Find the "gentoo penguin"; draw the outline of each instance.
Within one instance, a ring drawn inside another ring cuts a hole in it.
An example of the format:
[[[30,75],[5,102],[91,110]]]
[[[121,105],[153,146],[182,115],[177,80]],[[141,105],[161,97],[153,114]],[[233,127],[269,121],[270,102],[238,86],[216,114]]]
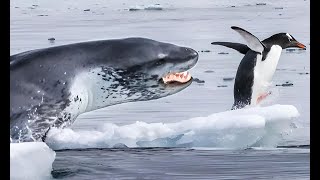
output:
[[[223,42],[213,42],[210,44],[216,45],[220,45],[228,47],[236,50],[245,55],[241,61],[238,67],[235,80],[234,89],[234,103],[231,110],[242,108],[248,105],[254,105],[258,104],[266,97],[271,93],[267,92],[267,88],[271,83],[272,78],[276,69],[282,50],[286,48],[293,47],[304,49],[306,49],[305,45],[299,42],[291,35],[287,33],[281,33],[275,34],[265,40],[261,41],[256,37],[249,32],[239,27],[233,26],[231,28],[239,33],[246,41],[247,45],[239,43]]]

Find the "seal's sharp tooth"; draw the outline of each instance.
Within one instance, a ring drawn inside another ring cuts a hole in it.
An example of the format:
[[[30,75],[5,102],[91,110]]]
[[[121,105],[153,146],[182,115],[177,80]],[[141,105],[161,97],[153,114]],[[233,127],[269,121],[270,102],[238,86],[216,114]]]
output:
[[[169,73],[162,78],[163,82],[166,84],[172,82],[177,82],[184,83],[188,82],[191,78],[191,76],[189,72],[187,71],[183,71],[185,72],[181,72],[173,73],[174,72]]]

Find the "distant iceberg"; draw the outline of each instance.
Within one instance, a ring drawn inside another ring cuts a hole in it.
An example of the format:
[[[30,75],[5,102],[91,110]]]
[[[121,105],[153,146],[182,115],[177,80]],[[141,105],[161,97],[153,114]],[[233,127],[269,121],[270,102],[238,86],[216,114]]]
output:
[[[131,11],[146,10],[163,10],[163,7],[159,4],[153,4],[149,5],[145,5],[147,6],[142,5],[138,5],[130,7],[128,10]]]

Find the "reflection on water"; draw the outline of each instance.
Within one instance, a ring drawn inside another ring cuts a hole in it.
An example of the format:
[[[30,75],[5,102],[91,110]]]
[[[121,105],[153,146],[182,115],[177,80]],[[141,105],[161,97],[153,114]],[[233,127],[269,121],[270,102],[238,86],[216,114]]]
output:
[[[130,149],[93,149],[79,150],[57,151],[57,158],[53,165],[52,176],[58,179],[76,179],[80,178],[85,179],[92,177],[90,175],[94,174],[94,179],[191,179],[286,179],[309,179],[309,163],[310,153],[309,149],[299,149],[295,148],[290,150],[284,149],[260,150],[250,149],[246,150],[214,149],[206,150],[178,148],[132,148]]]

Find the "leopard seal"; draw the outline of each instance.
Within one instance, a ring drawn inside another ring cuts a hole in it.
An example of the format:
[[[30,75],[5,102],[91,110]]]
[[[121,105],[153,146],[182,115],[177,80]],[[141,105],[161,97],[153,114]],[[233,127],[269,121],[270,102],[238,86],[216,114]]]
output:
[[[193,82],[190,73],[186,71],[195,66],[198,60],[198,53],[190,48],[140,37],[129,37],[131,38],[102,40],[76,43],[28,51],[10,56],[10,138],[11,142],[41,141],[51,127],[63,128],[71,125],[80,114],[113,105],[123,103],[139,101],[146,101],[165,97],[176,93],[189,86]]]

